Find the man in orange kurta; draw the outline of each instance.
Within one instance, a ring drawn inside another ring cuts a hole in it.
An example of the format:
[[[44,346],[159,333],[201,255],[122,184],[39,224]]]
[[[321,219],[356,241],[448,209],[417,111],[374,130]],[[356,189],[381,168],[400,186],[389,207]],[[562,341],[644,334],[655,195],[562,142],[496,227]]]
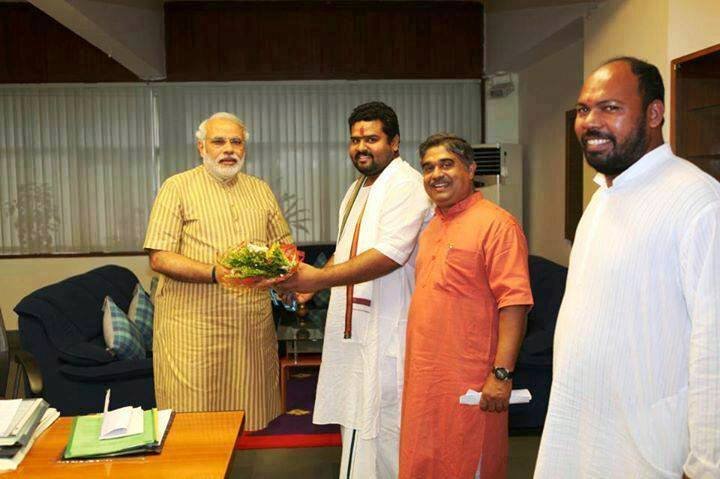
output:
[[[512,386],[512,373],[525,330],[526,313],[533,303],[529,282],[526,240],[520,226],[510,214],[473,191],[472,181],[475,169],[471,147],[465,140],[446,134],[438,134],[428,138],[420,147],[421,164],[426,191],[437,207],[435,216],[421,236],[416,266],[416,285],[409,312],[400,444],[400,478],[446,479],[505,478],[508,449],[507,409]],[[458,399],[470,389],[482,392],[481,405],[462,405]]]

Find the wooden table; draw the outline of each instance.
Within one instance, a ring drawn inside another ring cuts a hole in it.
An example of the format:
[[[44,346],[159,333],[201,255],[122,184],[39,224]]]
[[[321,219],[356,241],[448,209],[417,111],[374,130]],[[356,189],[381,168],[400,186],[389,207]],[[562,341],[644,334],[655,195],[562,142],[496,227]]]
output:
[[[117,458],[86,462],[59,462],[61,453],[67,444],[72,418],[68,417],[59,418],[35,443],[17,470],[0,474],[0,479],[10,478],[77,479],[114,478],[131,479],[154,478],[169,478],[173,479],[192,478],[212,479],[226,477],[228,468],[236,440],[242,429],[245,414],[241,411],[224,412],[176,413],[161,454],[136,457]]]

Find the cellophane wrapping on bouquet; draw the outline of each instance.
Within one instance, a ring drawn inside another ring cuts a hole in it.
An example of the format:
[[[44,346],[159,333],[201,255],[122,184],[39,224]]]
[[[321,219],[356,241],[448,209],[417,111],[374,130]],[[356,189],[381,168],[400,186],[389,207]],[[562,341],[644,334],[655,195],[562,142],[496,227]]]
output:
[[[232,271],[220,281],[222,285],[232,289],[236,289],[250,286],[262,280],[288,276],[294,273],[302,261],[304,255],[294,244],[286,244],[274,243],[269,246],[263,244],[250,242],[243,242],[219,255],[217,264]]]

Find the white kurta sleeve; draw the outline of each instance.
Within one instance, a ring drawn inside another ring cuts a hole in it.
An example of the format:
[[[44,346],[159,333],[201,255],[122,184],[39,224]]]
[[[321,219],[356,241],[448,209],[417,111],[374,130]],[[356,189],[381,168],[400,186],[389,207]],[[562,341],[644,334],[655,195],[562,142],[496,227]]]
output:
[[[379,227],[378,241],[373,247],[387,257],[401,265],[407,261],[416,245],[417,239],[431,204],[420,181],[405,181],[400,184],[391,188],[384,199],[380,215],[381,221]]]
[[[690,452],[684,466],[685,475],[693,479],[720,477],[720,201],[707,206],[692,223],[681,243],[681,257],[683,289],[691,322],[689,361],[688,421],[690,444]]]

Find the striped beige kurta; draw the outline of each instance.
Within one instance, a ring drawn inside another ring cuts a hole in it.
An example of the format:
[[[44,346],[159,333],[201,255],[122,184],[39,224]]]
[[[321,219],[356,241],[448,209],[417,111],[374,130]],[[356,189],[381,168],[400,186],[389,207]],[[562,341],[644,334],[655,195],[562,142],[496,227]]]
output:
[[[277,341],[267,290],[247,289],[239,292],[228,290],[216,284],[186,283],[162,276],[155,299],[154,339],[153,343],[155,388],[158,407],[181,411],[246,410],[246,430],[262,429],[280,413],[278,374]],[[161,187],[152,210],[144,248],[175,252],[197,261],[213,264],[218,254],[242,241],[269,242],[292,242],[288,226],[268,185],[260,179],[241,173],[229,183],[221,183],[202,166],[170,177]]]

